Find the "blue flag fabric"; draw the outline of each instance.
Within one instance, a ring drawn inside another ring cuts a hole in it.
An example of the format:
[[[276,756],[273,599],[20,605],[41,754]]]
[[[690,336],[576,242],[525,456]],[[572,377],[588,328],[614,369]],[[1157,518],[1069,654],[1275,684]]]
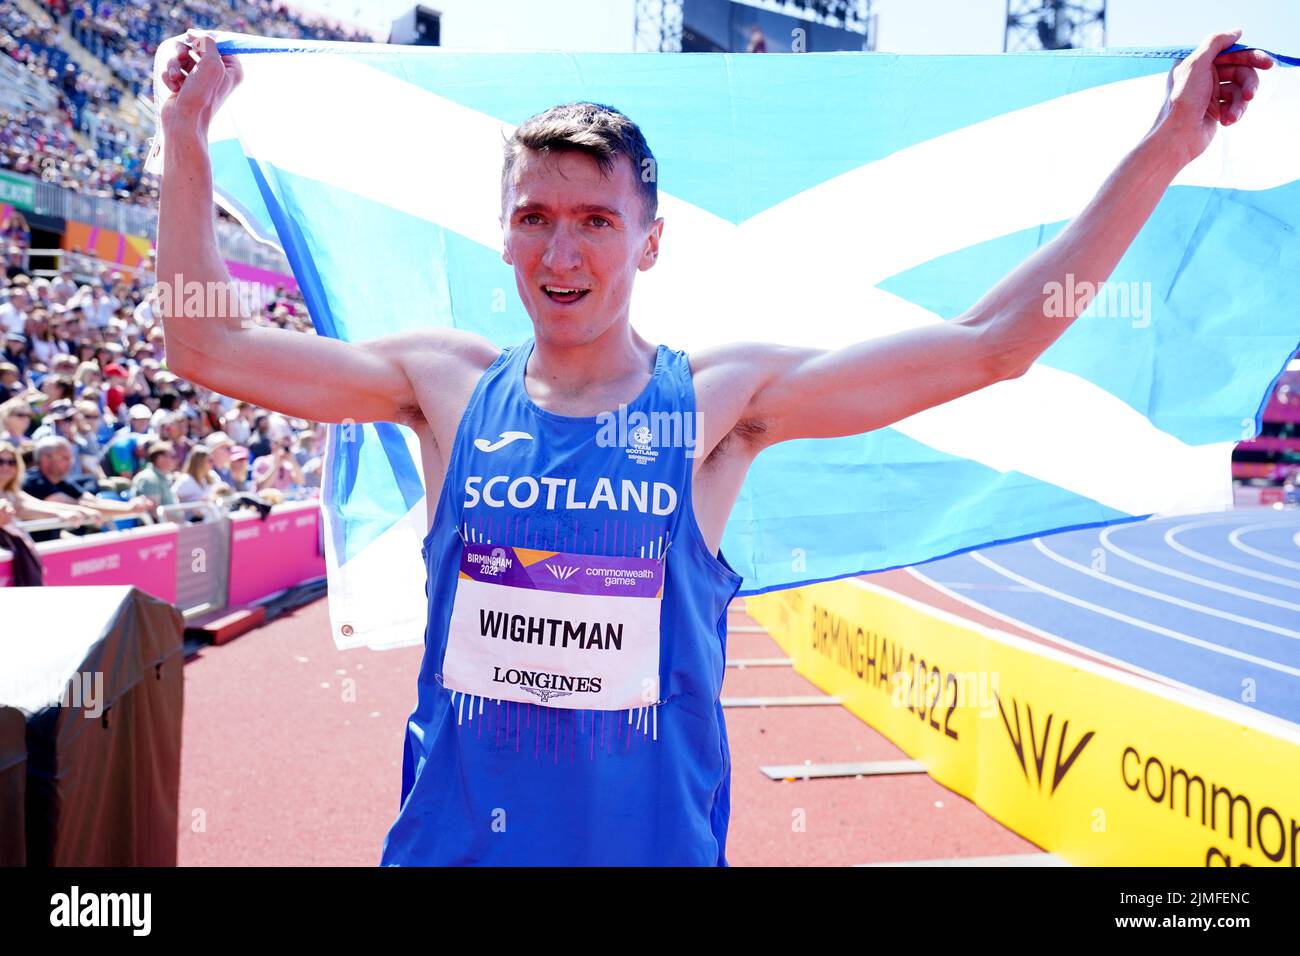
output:
[[[1154,121],[1177,48],[983,56],[481,53],[221,35],[220,52],[240,55],[246,78],[215,118],[209,140],[218,199],[257,235],[284,248],[319,333],[356,341],[425,325],[470,329],[505,347],[532,333],[500,249],[501,137],[526,118],[555,104],[585,99],[618,107],[640,125],[655,155],[664,233],[658,266],[638,276],[631,319],[643,336],[685,350],[750,339],[831,348],[958,315],[1075,216]],[[1244,123],[1219,132],[1209,150],[1180,174],[1097,299],[1026,375],[862,436],[781,443],[756,458],[725,531],[723,550],[751,593],[910,564],[1052,530],[1230,507],[1230,449],[1258,432],[1264,401],[1300,338],[1293,296],[1300,280],[1300,72],[1277,56]],[[332,426],[324,484],[331,611],[336,643],[380,647],[419,643],[426,615],[420,543],[427,525],[416,438],[403,425]],[[1067,277],[1048,304],[1068,310],[1082,290]]]

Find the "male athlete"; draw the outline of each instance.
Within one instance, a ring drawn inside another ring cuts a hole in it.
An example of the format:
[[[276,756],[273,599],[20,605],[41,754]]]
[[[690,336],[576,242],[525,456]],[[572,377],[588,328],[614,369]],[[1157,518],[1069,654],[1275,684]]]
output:
[[[741,581],[718,551],[725,524],[749,465],[761,450],[780,441],[868,432],[1025,371],[1071,322],[1044,309],[1045,287],[1073,275],[1076,288],[1104,283],[1178,171],[1207,147],[1219,126],[1239,122],[1270,59],[1257,50],[1219,54],[1237,40],[1240,31],[1210,36],[1170,73],[1167,98],[1154,123],[1075,220],[957,319],[830,351],[741,342],[687,354],[645,341],[628,323],[634,278],[657,263],[664,220],[657,217],[656,183],[637,175],[651,154],[639,129],[621,112],[591,103],[561,105],[523,122],[507,145],[502,184],[503,253],[535,330],[531,340],[505,350],[465,331],[433,328],[357,343],[241,324],[240,316],[165,315],[167,357],[173,372],[225,394],[307,419],[400,422],[419,435],[430,525],[424,544],[429,612],[417,706],[407,725],[401,806],[383,849],[383,864],[725,865],[730,762],[721,706],[726,607]],[[206,142],[210,118],[242,76],[236,57],[220,57],[206,35],[169,60],[161,116],[166,152],[157,249],[160,281],[229,283],[211,225],[213,187]],[[699,416],[694,449],[652,444],[643,433],[620,445],[599,441],[599,414],[622,408]]]

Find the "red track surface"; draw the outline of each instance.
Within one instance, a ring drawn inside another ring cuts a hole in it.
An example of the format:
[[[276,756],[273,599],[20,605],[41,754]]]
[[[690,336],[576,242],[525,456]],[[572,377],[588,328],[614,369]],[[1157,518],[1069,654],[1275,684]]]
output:
[[[322,599],[222,647],[208,647],[187,668],[181,786],[180,864],[246,866],[377,864],[384,836],[398,808],[404,723],[413,705],[421,648],[382,652],[336,650],[329,635],[325,603]],[[774,782],[759,772],[759,766],[899,759],[907,755],[843,708],[827,707],[728,708],[727,717],[733,762],[732,813],[727,857],[734,866],[832,865],[1031,853],[1038,849],[926,775]],[[816,687],[787,668],[728,669],[723,697],[821,694]],[[732,632],[727,642],[731,659],[785,656],[768,635]],[[754,625],[744,613],[732,613],[731,625]]]

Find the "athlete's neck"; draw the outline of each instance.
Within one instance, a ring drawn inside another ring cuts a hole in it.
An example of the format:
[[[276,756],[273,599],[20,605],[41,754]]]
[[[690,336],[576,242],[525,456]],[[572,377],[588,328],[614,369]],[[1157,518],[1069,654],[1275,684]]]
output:
[[[537,337],[525,371],[525,387],[533,401],[546,410],[569,415],[599,414],[620,404],[632,402],[643,390],[653,371],[656,347],[639,336],[629,324],[619,324],[612,327],[596,339],[581,345],[557,345]]]

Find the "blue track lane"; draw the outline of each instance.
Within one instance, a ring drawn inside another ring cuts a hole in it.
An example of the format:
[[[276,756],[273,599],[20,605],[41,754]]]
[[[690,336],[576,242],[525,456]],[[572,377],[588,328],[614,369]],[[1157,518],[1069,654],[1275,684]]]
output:
[[[1263,509],[1164,519],[1065,533],[972,552],[918,566],[914,571],[962,599],[1102,655],[1300,725],[1300,512]]]

